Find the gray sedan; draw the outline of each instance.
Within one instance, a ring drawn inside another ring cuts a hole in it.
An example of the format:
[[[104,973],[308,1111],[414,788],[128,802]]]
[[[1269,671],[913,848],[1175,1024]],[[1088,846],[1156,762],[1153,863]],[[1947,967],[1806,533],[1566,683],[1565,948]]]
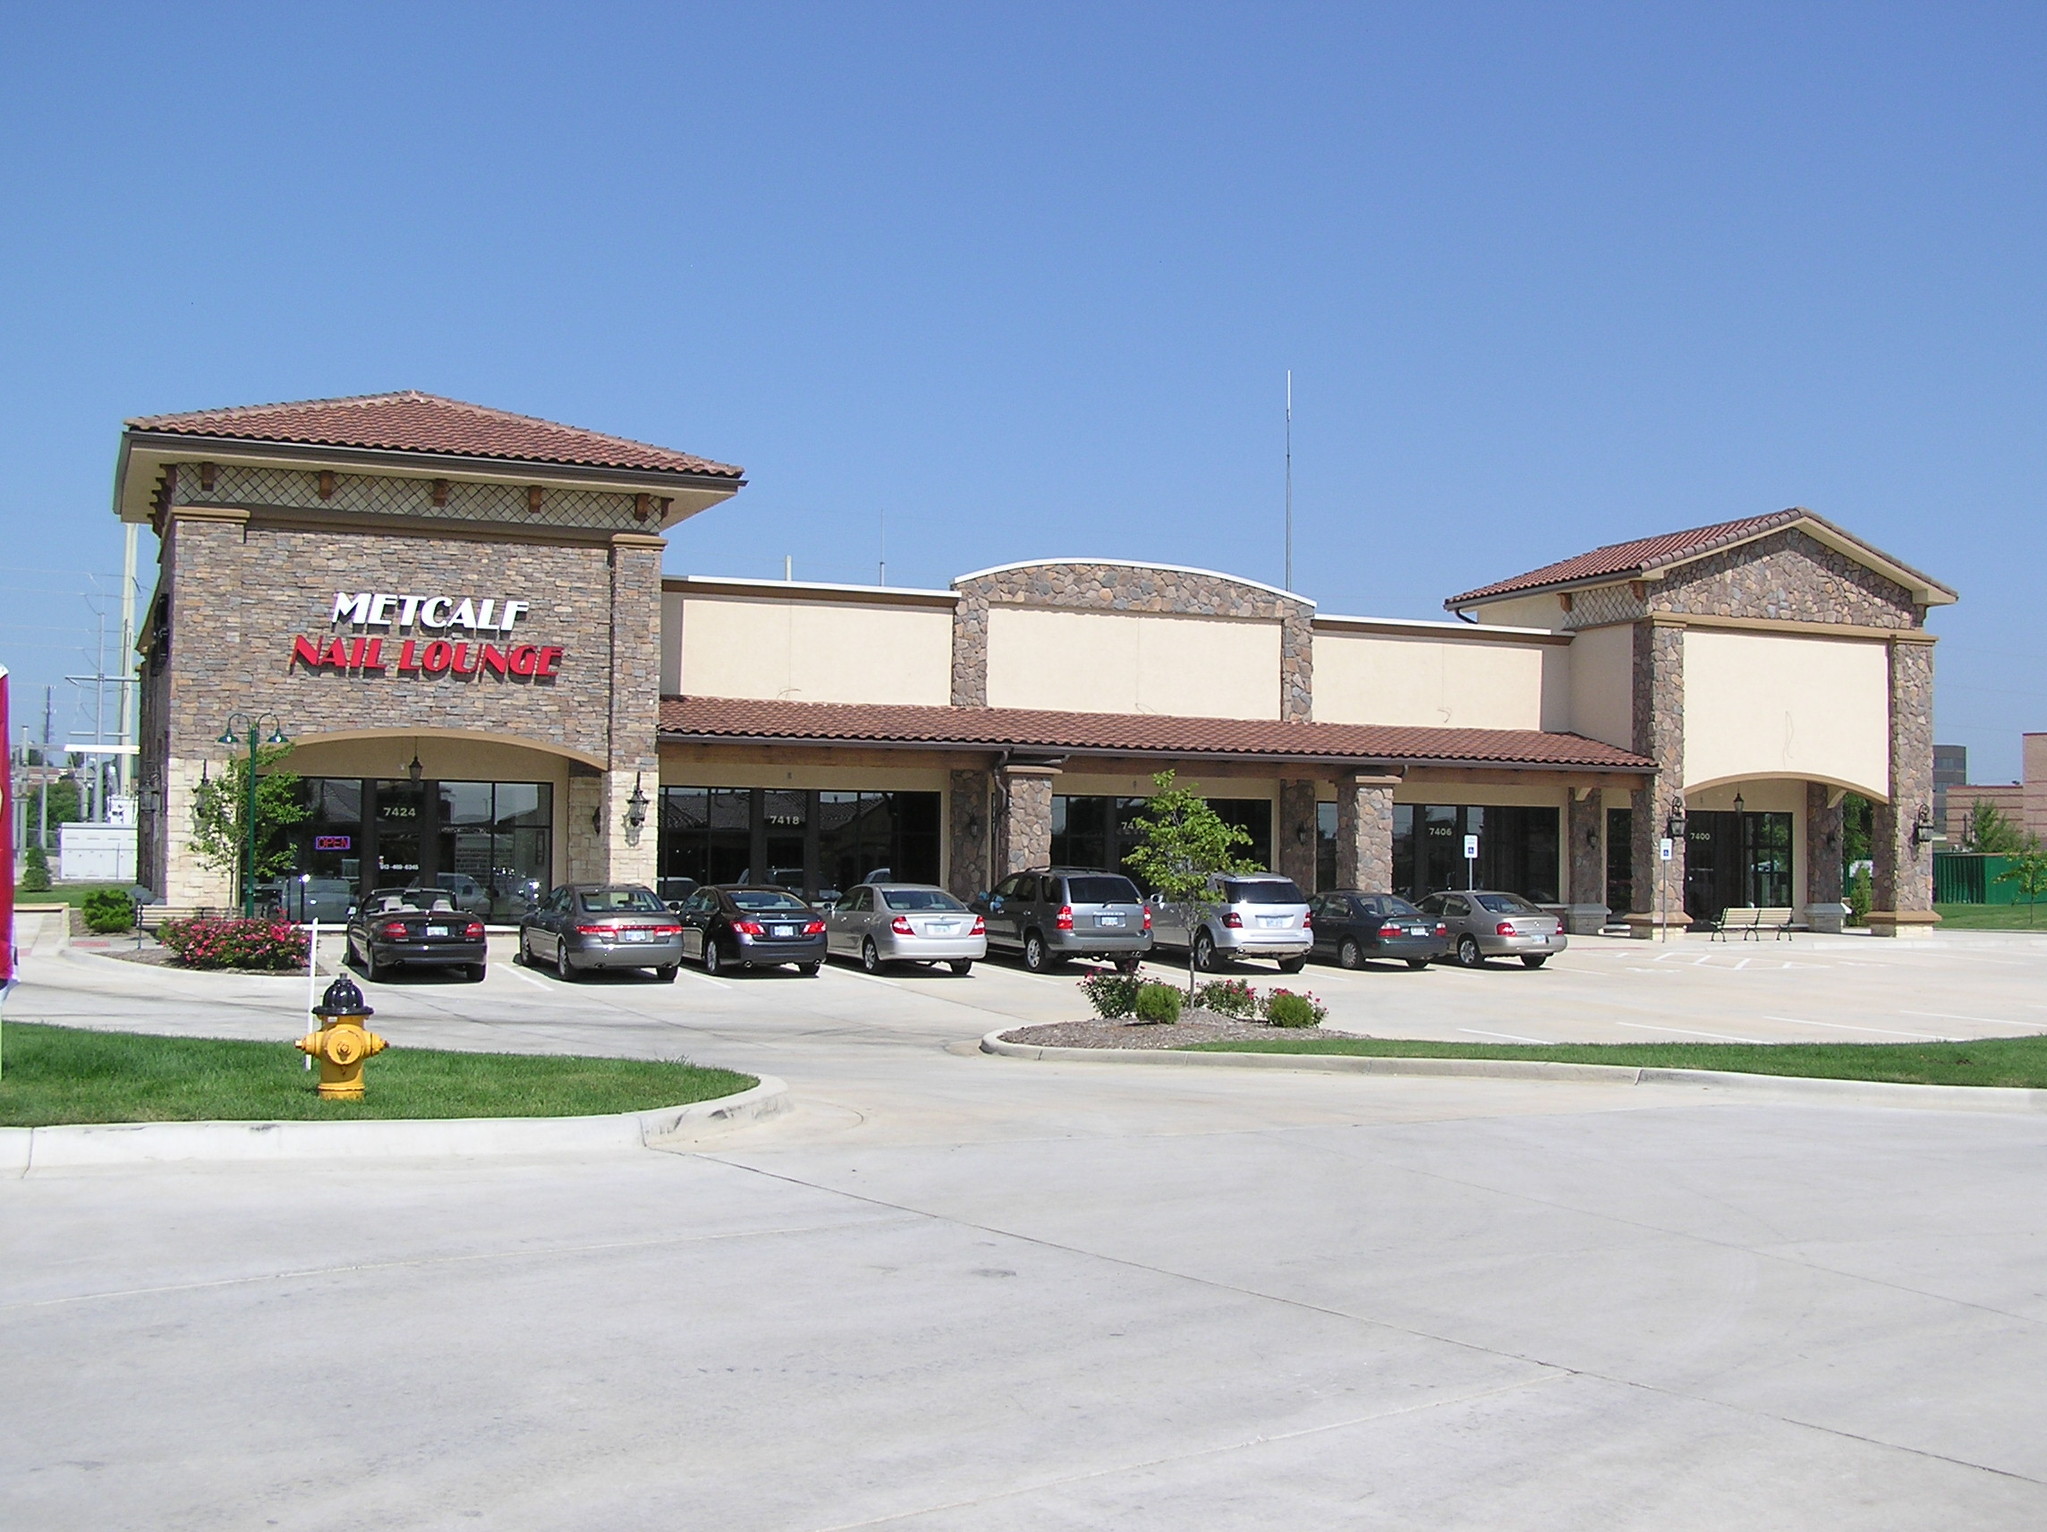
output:
[[[966,975],[987,950],[984,919],[943,889],[923,884],[874,883],[859,885],[842,896],[826,915],[828,951],[857,958],[871,974],[893,962],[948,963],[953,973]]]
[[[1478,968],[1490,956],[1518,956],[1527,968],[1540,968],[1550,956],[1565,949],[1568,943],[1559,918],[1542,910],[1519,895],[1492,889],[1434,893],[1419,902],[1421,910],[1436,917],[1445,929],[1456,961],[1463,967]]]

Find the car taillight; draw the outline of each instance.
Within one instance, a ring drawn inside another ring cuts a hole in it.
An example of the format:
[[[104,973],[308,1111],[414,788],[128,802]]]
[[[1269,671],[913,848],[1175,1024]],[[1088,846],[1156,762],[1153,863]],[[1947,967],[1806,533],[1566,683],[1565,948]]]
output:
[[[1396,924],[1389,923],[1381,926],[1378,933],[1381,937],[1399,937],[1402,933],[1402,928]]]
[[[1143,910],[1143,930],[1148,931],[1152,930],[1152,919],[1150,907],[1146,906]]]
[[[681,934],[682,928],[678,923],[669,925],[656,925],[647,928],[652,935],[659,936],[673,936]]]
[[[1447,923],[1439,921],[1436,926],[1435,933],[1438,937],[1448,937]]]
[[[1304,912],[1301,917],[1301,925],[1303,929],[1312,929],[1312,913]]]
[[[1516,936],[1520,934],[1518,928],[1510,921],[1498,923],[1496,927],[1496,935],[1506,937]]]
[[[1071,905],[1062,905],[1057,913],[1055,920],[1056,928],[1063,931],[1070,931],[1074,929],[1074,919]]]
[[[983,917],[977,914],[973,920],[970,935],[985,936],[985,921]],[[1149,922],[1147,917],[1147,927]]]
[[[898,915],[891,921],[890,930],[894,933],[900,935],[913,935],[914,931],[912,925],[907,916]]]
[[[750,920],[733,921],[731,927],[733,931],[739,934],[751,937],[760,937],[763,933],[763,928],[760,923]]]
[[[1224,913],[1222,921],[1223,925],[1228,928],[1241,928],[1243,924],[1241,914],[1233,909]]]
[[[471,920],[464,929],[464,936],[468,938],[482,938],[486,934],[484,924],[480,921]]]
[[[578,925],[575,929],[577,934],[587,936],[597,936],[609,938],[615,934],[611,927],[601,925]]]
[[[807,923],[804,929],[804,934],[812,936],[823,933],[826,928],[825,923],[820,920],[814,920]]]
[[[394,921],[386,924],[381,928],[381,934],[388,939],[399,940],[406,939],[409,930],[403,922]]]

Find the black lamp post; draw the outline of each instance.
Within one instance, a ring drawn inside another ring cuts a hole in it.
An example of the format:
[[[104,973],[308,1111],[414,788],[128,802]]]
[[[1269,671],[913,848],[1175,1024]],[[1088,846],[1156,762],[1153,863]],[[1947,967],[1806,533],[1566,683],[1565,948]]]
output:
[[[257,760],[259,743],[282,747],[290,742],[283,732],[280,718],[275,713],[263,712],[253,716],[237,711],[231,715],[217,743],[237,748],[246,740],[248,751],[248,781],[245,811],[246,838],[242,884],[244,917],[254,916],[254,879],[256,860],[256,828]],[[267,739],[262,739],[262,728],[267,721],[272,731]]]

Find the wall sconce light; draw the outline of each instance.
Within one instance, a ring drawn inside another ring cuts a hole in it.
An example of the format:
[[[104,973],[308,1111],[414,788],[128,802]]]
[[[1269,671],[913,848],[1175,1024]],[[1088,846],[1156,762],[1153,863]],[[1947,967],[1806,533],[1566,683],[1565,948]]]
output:
[[[1685,806],[1681,802],[1674,805],[1668,817],[1665,828],[1666,837],[1674,841],[1681,841],[1685,836],[1687,825]]]
[[[641,785],[641,773],[636,773],[635,786],[627,802],[624,824],[628,830],[637,832],[645,825],[649,800]]]
[[[1305,824],[1300,824],[1295,827],[1294,835],[1297,845],[1307,846],[1311,839],[1311,828]]]
[[[1915,851],[1933,842],[1936,838],[1929,808],[1923,805],[1912,827],[1911,845]]]
[[[970,841],[978,841],[982,832],[982,823],[978,814],[970,810],[965,816],[963,824],[963,832],[966,839]]]
[[[415,785],[423,780],[423,765],[419,757],[415,745],[415,750],[407,768],[408,780]]]

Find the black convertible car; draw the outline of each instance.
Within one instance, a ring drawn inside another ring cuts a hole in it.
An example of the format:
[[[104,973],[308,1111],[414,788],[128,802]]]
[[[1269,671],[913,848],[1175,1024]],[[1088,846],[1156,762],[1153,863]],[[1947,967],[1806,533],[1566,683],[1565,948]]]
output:
[[[479,918],[457,909],[447,890],[418,888],[399,891],[375,890],[360,903],[347,928],[348,957],[371,981],[383,979],[400,966],[461,967],[472,982],[483,980],[486,970],[487,946],[485,926]]]

